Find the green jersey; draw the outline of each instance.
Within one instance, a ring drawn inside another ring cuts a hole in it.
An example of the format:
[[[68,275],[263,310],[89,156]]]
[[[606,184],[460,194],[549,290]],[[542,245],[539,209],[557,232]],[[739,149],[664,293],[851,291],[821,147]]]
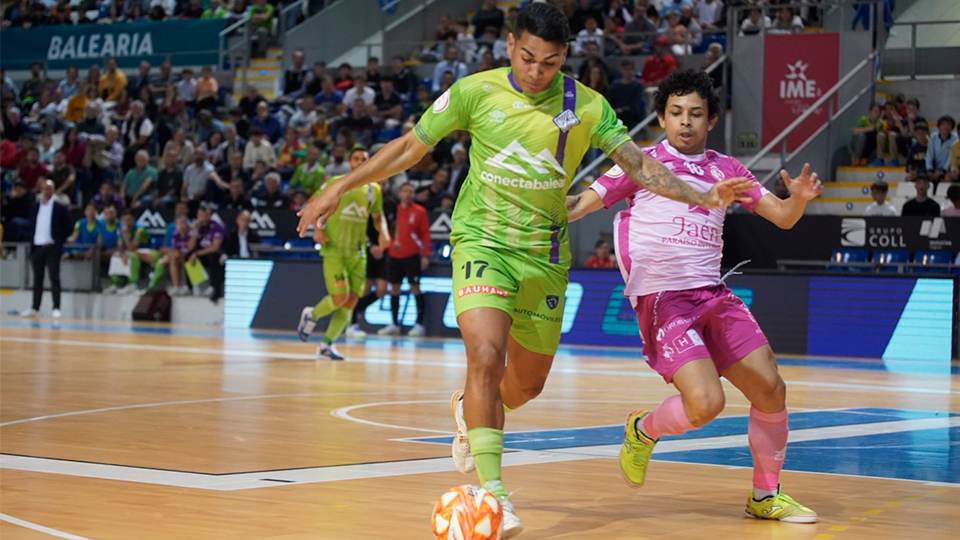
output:
[[[534,95],[522,94],[508,67],[483,72],[461,79],[435,101],[431,109],[423,115],[413,131],[423,145],[432,146],[454,130],[470,131],[472,142],[469,152],[470,167],[453,213],[451,241],[452,245],[469,244],[524,252],[551,263],[569,267],[570,262],[565,197],[575,172],[588,148],[592,145],[608,154],[630,139],[626,129],[606,100],[598,93],[559,73],[548,89]]]
[[[359,187],[346,192],[341,199],[338,209],[327,221],[324,229],[330,241],[323,245],[320,252],[322,256],[328,255],[366,257],[366,240],[368,219],[372,215],[380,215],[383,210],[382,190],[379,184],[374,183]],[[333,177],[321,186],[317,193],[321,192],[344,176]]]

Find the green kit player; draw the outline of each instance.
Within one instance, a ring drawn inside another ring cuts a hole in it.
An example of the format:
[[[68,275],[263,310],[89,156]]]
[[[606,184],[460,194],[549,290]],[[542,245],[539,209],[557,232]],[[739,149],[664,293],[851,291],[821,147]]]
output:
[[[301,236],[311,224],[328,219],[346,191],[389,177],[416,164],[439,141],[455,130],[469,130],[473,142],[469,150],[470,168],[458,198],[452,219],[453,295],[458,322],[466,348],[468,368],[464,392],[454,394],[452,406],[459,430],[453,445],[454,462],[462,473],[477,468],[481,484],[502,502],[505,538],[515,537],[524,528],[501,481],[504,413],[517,408],[538,395],[545,383],[559,341],[570,257],[568,242],[566,193],[577,168],[590,145],[603,150],[641,187],[669,198],[706,208],[724,207],[752,186],[746,179],[731,179],[714,185],[708,193],[699,192],[673,175],[664,165],[646,156],[630,138],[604,97],[558,72],[566,59],[569,30],[566,18],[551,4],[536,2],[520,11],[514,34],[507,36],[511,67],[487,71],[461,79],[437,99],[412,131],[385,146],[367,163],[312,200],[299,212]]]
[[[365,288],[367,247],[366,243],[368,217],[372,217],[379,234],[381,248],[385,250],[390,241],[389,232],[382,217],[383,205],[381,186],[377,184],[371,184],[344,191],[340,197],[340,205],[323,226],[316,226],[313,239],[321,244],[320,254],[323,260],[323,270],[327,294],[316,306],[307,306],[302,311],[297,332],[301,340],[307,341],[318,319],[331,315],[322,343],[318,347],[317,356],[331,360],[344,360],[333,344],[348,325],[353,310]],[[350,153],[349,165],[352,171],[365,162],[369,157],[366,149],[356,148]],[[316,194],[338,188],[342,184],[344,175],[331,178],[320,187]]]

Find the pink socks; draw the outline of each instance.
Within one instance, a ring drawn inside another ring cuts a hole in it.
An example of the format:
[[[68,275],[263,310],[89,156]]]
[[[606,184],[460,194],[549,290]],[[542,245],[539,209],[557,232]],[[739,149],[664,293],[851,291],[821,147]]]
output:
[[[642,431],[652,439],[658,439],[663,435],[677,435],[682,434],[695,428],[689,420],[684,410],[682,398],[677,394],[666,399],[642,421]]]
[[[778,491],[779,477],[785,455],[788,436],[788,413],[786,409],[777,413],[764,413],[755,408],[751,407],[748,428],[748,440],[754,463],[753,486],[758,489],[773,492]]]

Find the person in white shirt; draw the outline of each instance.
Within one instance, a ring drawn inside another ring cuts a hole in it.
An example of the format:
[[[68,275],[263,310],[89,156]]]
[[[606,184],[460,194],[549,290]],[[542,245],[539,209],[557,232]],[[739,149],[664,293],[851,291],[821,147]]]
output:
[[[376,92],[367,85],[367,78],[364,73],[360,73],[354,76],[354,86],[345,92],[342,103],[349,104],[354,103],[356,99],[362,99],[366,105],[371,106],[375,103]]]
[[[701,0],[695,7],[696,16],[701,26],[705,28],[714,28],[720,20],[723,14],[724,5],[721,0]]]
[[[193,72],[189,69],[184,69],[182,73],[182,77],[181,81],[177,83],[177,96],[181,99],[188,105],[195,101],[196,95],[196,81],[193,77]]]
[[[762,9],[759,7],[755,7],[751,9],[747,18],[742,21],[740,35],[742,36],[760,34],[763,28],[770,28],[772,24],[770,18],[764,15]]]
[[[268,167],[272,166],[277,158],[276,153],[270,143],[265,137],[259,127],[254,126],[250,128],[248,134],[250,139],[244,151],[243,164],[243,168],[246,172],[252,170],[258,161],[264,161]]]
[[[20,314],[26,317],[37,315],[41,304],[45,270],[49,271],[53,300],[52,317],[57,318],[61,317],[60,306],[61,295],[60,274],[60,264],[64,244],[72,229],[67,208],[54,200],[55,183],[41,176],[38,181],[41,196],[31,209],[30,219],[32,235],[32,251],[30,256],[34,274],[33,306]]]
[[[444,56],[445,59],[437,64],[434,71],[432,86],[432,92],[439,92],[442,77],[445,72],[449,72],[453,74],[454,82],[467,76],[467,65],[463,62],[459,61],[459,49],[454,45],[449,45],[445,51]],[[344,102],[347,102],[345,95]]]
[[[870,191],[874,202],[867,206],[864,212],[864,217],[895,217],[899,216],[898,210],[886,200],[889,189],[888,183],[878,180],[871,186]]]
[[[585,28],[578,33],[575,45],[575,53],[579,56],[586,56],[586,42],[596,42],[601,51],[603,50],[604,40],[604,36],[603,32],[598,26],[598,22],[594,16],[589,16],[584,20]]]

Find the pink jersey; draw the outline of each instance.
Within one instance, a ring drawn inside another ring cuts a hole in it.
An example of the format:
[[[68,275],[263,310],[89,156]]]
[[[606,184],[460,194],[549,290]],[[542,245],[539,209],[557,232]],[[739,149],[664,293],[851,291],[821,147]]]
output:
[[[665,291],[685,290],[717,285],[719,281],[723,242],[722,235],[725,213],[723,209],[707,209],[674,201],[643,189],[628,178],[619,167],[615,167],[589,187],[599,194],[607,208],[627,198],[629,207],[617,215],[614,222],[614,236],[617,258],[625,283],[624,296],[642,296]],[[751,213],[762,196],[769,193],[737,159],[710,150],[700,155],[683,155],[666,141],[644,149],[645,153],[663,163],[678,177],[701,191],[707,191],[714,184],[727,178],[747,177],[757,184],[748,194],[754,201],[742,204]]]

